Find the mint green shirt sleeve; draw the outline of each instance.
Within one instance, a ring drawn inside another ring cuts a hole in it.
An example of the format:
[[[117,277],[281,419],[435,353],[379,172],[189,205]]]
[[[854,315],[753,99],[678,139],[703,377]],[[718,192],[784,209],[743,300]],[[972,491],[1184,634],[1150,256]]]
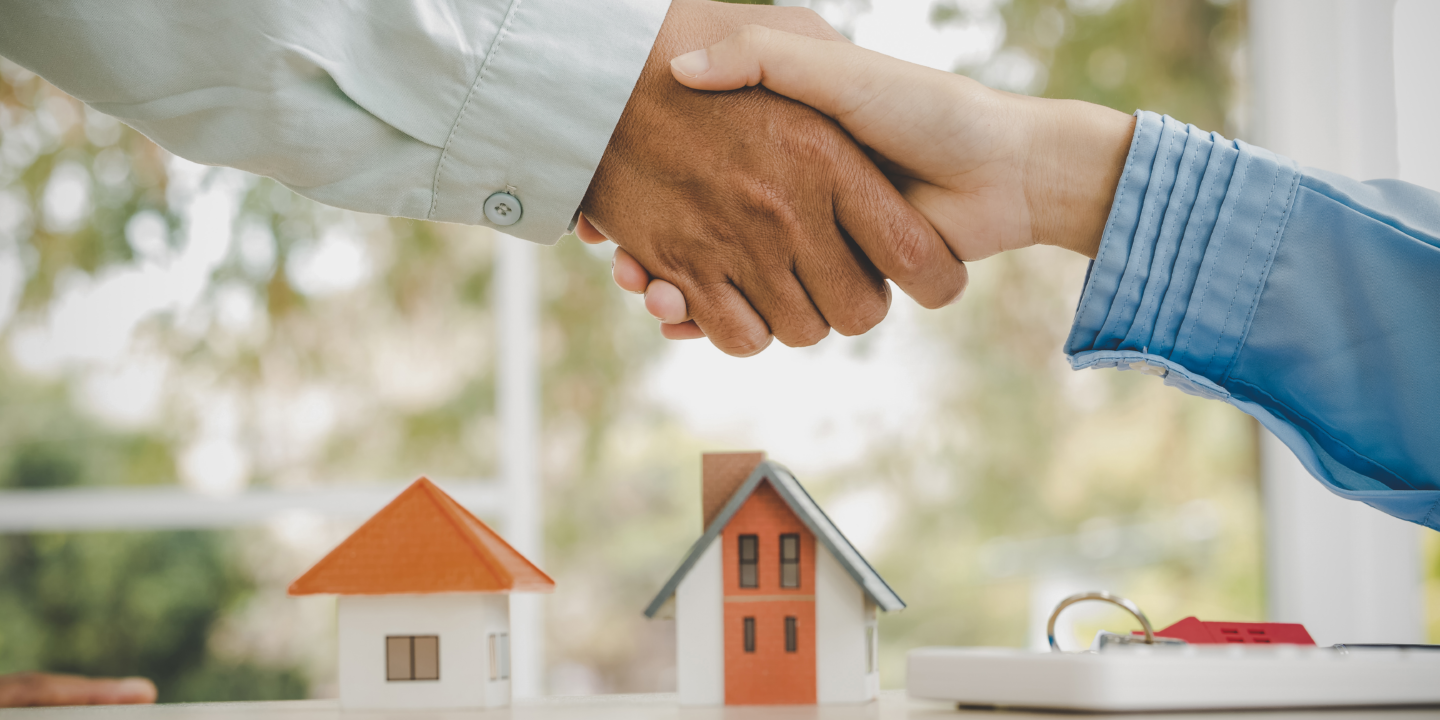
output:
[[[95,108],[124,121],[173,153],[198,163],[233,167],[270,177],[319,202],[361,212],[488,226],[482,204],[491,193],[510,189],[523,205],[522,218],[504,232],[548,245],[567,232],[658,33],[669,0],[63,0],[0,0],[0,53]]]

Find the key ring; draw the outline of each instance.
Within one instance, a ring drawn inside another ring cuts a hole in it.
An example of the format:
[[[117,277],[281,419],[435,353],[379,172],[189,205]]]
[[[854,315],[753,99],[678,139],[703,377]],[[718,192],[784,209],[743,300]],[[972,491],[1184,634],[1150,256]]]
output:
[[[1145,615],[1136,604],[1125,598],[1105,592],[1086,592],[1070,596],[1062,600],[1051,613],[1047,625],[1047,636],[1050,648],[1054,652],[1064,652],[1060,648],[1055,636],[1055,630],[1056,622],[1061,612],[1070,606],[1083,601],[1096,600],[1111,603],[1126,610],[1141,623],[1144,633],[1144,643],[1153,645],[1156,641],[1151,624]]]

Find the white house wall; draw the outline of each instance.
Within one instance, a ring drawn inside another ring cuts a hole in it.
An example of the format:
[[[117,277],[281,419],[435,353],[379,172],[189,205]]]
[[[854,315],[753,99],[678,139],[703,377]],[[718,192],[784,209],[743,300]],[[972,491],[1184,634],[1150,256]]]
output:
[[[712,542],[678,586],[675,594],[676,604],[677,690],[681,705],[719,705],[724,703],[724,592],[721,542]]]
[[[509,703],[510,685],[508,680],[490,681],[488,634],[509,632],[509,596],[505,594],[450,593],[421,595],[341,596],[338,603],[338,640],[340,700],[345,708],[467,708],[503,706]],[[385,637],[435,635],[439,637],[439,681],[387,681]]]
[[[817,701],[822,704],[835,703],[864,703],[878,697],[879,672],[867,673],[866,627],[875,623],[875,611],[860,588],[837,560],[827,551],[816,551],[815,577],[816,659]]]
[[[509,705],[513,694],[515,671],[517,665],[515,648],[517,643],[513,625],[512,606],[515,596],[508,594],[483,594],[478,596],[484,608],[484,625],[481,649],[484,674],[480,676],[485,687],[485,707],[500,707]],[[507,678],[490,680],[488,635],[492,633],[506,633],[509,672]],[[533,637],[522,633],[521,643],[529,641],[543,641],[543,635]],[[534,670],[522,665],[522,672],[530,672]],[[544,679],[536,679],[531,684],[538,684]]]

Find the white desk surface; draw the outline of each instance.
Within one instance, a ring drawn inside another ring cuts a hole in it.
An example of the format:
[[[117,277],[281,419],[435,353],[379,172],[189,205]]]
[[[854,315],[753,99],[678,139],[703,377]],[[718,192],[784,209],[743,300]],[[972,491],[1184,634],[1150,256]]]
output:
[[[908,699],[903,691],[885,691],[878,702],[857,706],[679,707],[672,694],[595,696],[580,698],[556,698],[522,703],[516,706],[485,711],[439,711],[431,710],[383,711],[342,711],[335,700],[240,703],[213,703],[134,706],[0,709],[0,720],[138,720],[142,718],[164,720],[241,720],[249,717],[270,720],[327,720],[333,718],[444,720],[464,718],[491,720],[891,720],[992,717],[1006,720],[1075,717],[1068,713],[1030,713],[1010,711],[960,710],[949,704]],[[1379,717],[1385,720],[1440,720],[1440,707],[1393,710],[1357,709],[1228,713],[1226,717],[1254,720],[1291,720],[1297,718],[1318,718],[1322,720],[1354,720]],[[1127,720],[1177,720],[1213,718],[1219,713],[1185,713],[1133,714],[1117,715],[1083,715],[1089,718],[1123,717]]]

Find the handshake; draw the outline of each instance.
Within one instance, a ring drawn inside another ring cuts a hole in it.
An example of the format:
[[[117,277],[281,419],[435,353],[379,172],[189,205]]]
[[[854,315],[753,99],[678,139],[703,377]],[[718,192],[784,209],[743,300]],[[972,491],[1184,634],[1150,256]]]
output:
[[[621,288],[643,294],[668,339],[705,337],[728,354],[747,357],[764,349],[774,337],[789,346],[813,345],[834,329],[845,336],[864,333],[884,318],[890,304],[887,278],[928,309],[958,300],[968,280],[964,262],[1035,244],[1059,245],[1094,258],[1131,140],[1134,117],[1088,103],[1030,98],[991,90],[965,77],[912,64],[853,46],[808,9],[723,5],[702,0],[675,0],[583,202],[576,234],[587,243],[615,240],[614,279]]]

